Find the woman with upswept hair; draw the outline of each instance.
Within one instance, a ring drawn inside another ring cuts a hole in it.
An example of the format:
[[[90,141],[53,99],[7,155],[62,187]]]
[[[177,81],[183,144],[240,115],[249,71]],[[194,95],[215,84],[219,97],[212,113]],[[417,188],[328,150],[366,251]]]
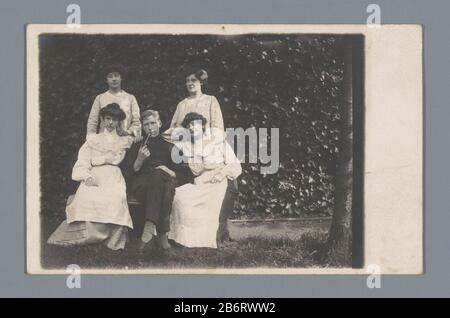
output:
[[[222,132],[224,131],[224,124],[221,109],[218,101],[215,96],[206,94],[202,91],[208,80],[208,75],[206,71],[201,69],[194,71],[192,69],[187,71],[186,76],[186,87],[188,94],[188,96],[178,103],[177,107],[171,122],[171,128],[182,127],[182,121],[188,113],[194,112],[202,115],[206,120],[205,126],[207,130],[214,128]]]
[[[72,179],[81,182],[73,199],[66,205],[66,218],[48,240],[48,244],[61,245],[79,245],[104,242],[108,248],[113,250],[124,249],[127,241],[128,228],[132,228],[132,220],[128,209],[125,182],[118,164],[123,160],[127,149],[132,145],[133,140],[132,136],[118,136],[117,129],[126,116],[118,104],[111,103],[101,109],[99,114],[100,122],[100,128],[98,134],[89,134],[85,142],[79,150],[78,157],[72,171]]]

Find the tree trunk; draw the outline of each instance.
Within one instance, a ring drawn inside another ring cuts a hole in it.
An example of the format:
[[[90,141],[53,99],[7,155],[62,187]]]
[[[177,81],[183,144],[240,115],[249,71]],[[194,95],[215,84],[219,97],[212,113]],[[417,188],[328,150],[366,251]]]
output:
[[[352,266],[352,204],[353,168],[353,127],[352,123],[353,119],[352,114],[353,108],[352,57],[352,39],[347,37],[345,44],[344,73],[343,77],[344,83],[344,104],[341,110],[341,126],[338,168],[335,185],[336,191],[334,212],[328,240],[330,262],[335,266]]]

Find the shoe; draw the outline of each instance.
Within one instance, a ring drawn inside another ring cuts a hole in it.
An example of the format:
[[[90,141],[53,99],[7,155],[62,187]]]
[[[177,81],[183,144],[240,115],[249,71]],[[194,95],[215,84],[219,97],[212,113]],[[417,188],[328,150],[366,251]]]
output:
[[[167,250],[171,248],[171,246],[169,242],[168,241],[168,237],[167,233],[165,233],[157,236],[158,240],[158,244],[161,249],[163,250]]]
[[[154,243],[155,240],[153,238],[148,242],[147,243],[140,240],[137,251],[139,255],[140,254],[145,254],[153,249]]]
[[[217,242],[222,243],[233,241],[231,238],[228,230],[227,230],[220,233],[217,238]]]

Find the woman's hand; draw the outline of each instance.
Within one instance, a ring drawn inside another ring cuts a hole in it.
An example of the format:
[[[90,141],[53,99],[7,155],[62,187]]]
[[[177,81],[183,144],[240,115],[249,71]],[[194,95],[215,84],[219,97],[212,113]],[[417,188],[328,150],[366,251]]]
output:
[[[84,181],[85,185],[90,186],[98,186],[98,184],[97,180],[93,177],[89,177]]]
[[[131,130],[131,134],[133,137],[133,142],[136,143],[137,143],[143,140],[143,135],[142,137],[141,130],[139,129],[129,129]]]
[[[118,125],[116,129],[118,135],[122,137],[125,136],[129,136],[130,134],[126,131],[119,125]]]
[[[213,177],[212,176],[211,183],[218,183],[222,182],[225,177],[225,175],[221,172],[216,173]]]
[[[197,185],[202,184],[204,183],[203,179],[199,177],[195,177],[193,181],[194,184]]]
[[[135,136],[133,139],[133,142],[136,143],[137,143],[143,140],[143,136],[141,135],[137,135],[139,136]]]

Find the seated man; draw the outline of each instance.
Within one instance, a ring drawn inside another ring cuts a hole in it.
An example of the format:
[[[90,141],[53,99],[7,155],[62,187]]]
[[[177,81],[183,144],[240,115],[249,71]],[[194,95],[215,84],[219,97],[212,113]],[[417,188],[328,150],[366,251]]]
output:
[[[171,152],[174,145],[164,140],[160,134],[160,129],[162,125],[158,111],[146,110],[141,114],[142,124],[145,135],[144,140],[139,143],[134,144],[127,154],[126,164],[129,192],[144,204],[145,223],[138,250],[141,253],[150,248],[154,236],[157,236],[157,242],[161,248],[165,250],[170,248],[167,236],[170,229],[170,214],[175,193],[175,187],[192,181],[193,177],[188,167],[174,164],[171,157]]]

